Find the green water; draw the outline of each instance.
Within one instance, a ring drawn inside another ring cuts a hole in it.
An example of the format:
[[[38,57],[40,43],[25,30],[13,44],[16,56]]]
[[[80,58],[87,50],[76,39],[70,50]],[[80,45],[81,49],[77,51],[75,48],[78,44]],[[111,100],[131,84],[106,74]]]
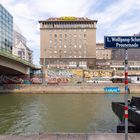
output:
[[[33,94],[1,94],[0,97],[0,134],[34,134],[50,132],[72,132],[77,133],[79,132],[84,133],[89,132],[87,133],[94,132],[116,132],[116,126],[118,122],[117,118],[112,111],[111,106],[111,101],[123,101],[124,95],[114,96],[106,96],[103,94],[65,94],[67,95],[61,94]]]

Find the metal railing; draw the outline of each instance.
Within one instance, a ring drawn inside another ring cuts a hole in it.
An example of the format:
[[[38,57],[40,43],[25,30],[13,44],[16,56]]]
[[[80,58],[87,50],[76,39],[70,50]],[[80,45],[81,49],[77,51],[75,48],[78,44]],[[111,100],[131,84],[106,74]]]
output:
[[[34,64],[29,62],[29,61],[22,59],[19,57],[15,55],[14,55],[11,53],[4,50],[0,49],[0,55],[4,57],[6,57],[10,59],[14,60],[25,65],[29,66],[33,68],[35,68],[35,65]]]

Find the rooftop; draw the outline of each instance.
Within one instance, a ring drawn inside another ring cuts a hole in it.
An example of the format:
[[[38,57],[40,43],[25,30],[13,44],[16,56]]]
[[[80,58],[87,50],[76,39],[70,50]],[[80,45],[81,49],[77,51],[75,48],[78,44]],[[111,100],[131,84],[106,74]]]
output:
[[[52,17],[45,20],[38,21],[41,22],[45,22],[43,21],[49,22],[61,21],[59,22],[63,21],[61,22],[66,21],[92,21],[97,22],[97,20],[92,20],[86,17],[81,17],[67,16],[64,16],[60,17]]]
[[[73,21],[77,20],[76,21],[86,20],[84,21],[91,20],[86,17],[80,17],[66,16],[62,16],[64,17],[60,17],[54,18],[56,17],[52,18],[48,18],[47,21],[57,21],[70,20],[75,20]]]

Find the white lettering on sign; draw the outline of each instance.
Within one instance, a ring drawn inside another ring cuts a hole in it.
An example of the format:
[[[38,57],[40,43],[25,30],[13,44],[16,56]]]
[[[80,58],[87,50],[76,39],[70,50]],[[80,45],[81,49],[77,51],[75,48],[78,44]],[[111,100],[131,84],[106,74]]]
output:
[[[140,42],[140,38],[132,37],[131,38],[131,42]]]
[[[124,38],[116,37],[118,38],[113,37],[111,38],[113,42],[121,42],[119,43],[125,42],[130,43],[130,39],[128,38]]]
[[[134,47],[132,48],[138,47],[138,44],[134,43],[135,44],[124,44],[116,43],[116,47],[120,47],[121,48],[126,47],[124,48],[129,47],[127,48],[132,47],[130,48]]]
[[[107,37],[107,41],[110,42],[112,41]]]
[[[128,49],[132,48],[136,48],[134,49],[139,48],[140,48],[140,35],[139,37],[137,36],[106,36],[104,42],[105,40],[105,48],[117,48],[121,49],[122,47],[122,49],[126,48],[130,48]]]

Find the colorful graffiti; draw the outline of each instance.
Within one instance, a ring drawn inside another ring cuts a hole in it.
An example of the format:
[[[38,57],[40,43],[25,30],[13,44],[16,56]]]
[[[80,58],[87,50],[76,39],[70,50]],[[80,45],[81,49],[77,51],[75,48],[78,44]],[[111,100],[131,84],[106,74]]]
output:
[[[93,77],[111,77],[112,75],[112,71],[105,71],[101,70],[99,71],[93,71]]]
[[[19,76],[9,76],[1,75],[0,78],[0,83],[9,84],[19,84],[23,82],[23,79],[18,77]]]
[[[42,82],[42,78],[35,77],[31,78],[24,76],[13,76],[1,75],[0,78],[0,84],[32,84],[30,83],[35,84],[41,84]]]
[[[48,70],[47,68],[46,75],[46,79],[48,82],[48,83],[53,81],[59,83],[75,82],[86,80],[94,79],[92,78],[94,77],[112,77],[112,71],[96,70],[97,71],[93,70],[89,70],[77,69],[64,69],[56,68],[58,69],[54,68],[49,68]]]
[[[75,82],[81,80],[81,79],[83,76],[83,70],[79,69],[57,69],[59,68],[55,69],[51,68],[49,69],[47,69],[46,77],[45,75],[47,81],[49,82],[47,83],[54,83],[52,82],[57,83],[62,83]]]
[[[94,71],[84,71],[85,78],[92,79],[94,77],[111,77],[112,76],[112,72],[111,71],[107,71],[99,70],[101,71],[97,70],[99,71],[92,70]]]

